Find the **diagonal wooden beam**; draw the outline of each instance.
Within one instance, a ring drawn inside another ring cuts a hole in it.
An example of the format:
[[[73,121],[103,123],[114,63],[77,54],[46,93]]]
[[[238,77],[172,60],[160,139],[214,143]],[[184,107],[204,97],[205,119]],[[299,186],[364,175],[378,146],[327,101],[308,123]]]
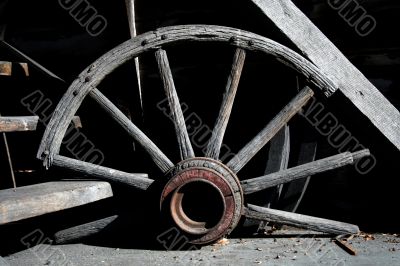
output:
[[[380,92],[340,51],[295,5],[291,0],[250,0],[259,7],[262,11],[303,53],[306,57],[314,63],[317,67],[328,75],[338,86],[340,90],[380,131],[400,150],[400,113]]]

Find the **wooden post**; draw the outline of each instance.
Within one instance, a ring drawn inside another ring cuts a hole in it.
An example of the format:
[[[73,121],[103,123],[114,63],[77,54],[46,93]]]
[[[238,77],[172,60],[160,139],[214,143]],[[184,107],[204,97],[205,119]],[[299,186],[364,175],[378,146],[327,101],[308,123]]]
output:
[[[259,7],[262,11],[303,53],[308,58],[321,70],[327,74],[339,87],[342,92],[393,144],[400,150],[400,113],[379,91],[340,51],[290,0],[250,0]]]

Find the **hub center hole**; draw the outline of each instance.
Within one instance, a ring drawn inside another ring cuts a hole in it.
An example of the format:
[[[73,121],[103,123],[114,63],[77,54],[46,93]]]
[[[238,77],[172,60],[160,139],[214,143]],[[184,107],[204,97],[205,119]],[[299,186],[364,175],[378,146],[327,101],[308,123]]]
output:
[[[197,180],[186,184],[177,190],[171,202],[172,214],[175,221],[186,231],[197,233],[203,232],[216,226],[222,218],[225,210],[224,197],[218,188],[210,182],[202,180]]]

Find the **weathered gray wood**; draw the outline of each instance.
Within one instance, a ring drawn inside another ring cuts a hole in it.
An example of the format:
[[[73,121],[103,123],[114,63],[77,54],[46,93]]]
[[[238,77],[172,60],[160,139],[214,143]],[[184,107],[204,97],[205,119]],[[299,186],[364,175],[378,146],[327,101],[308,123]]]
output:
[[[36,130],[39,118],[36,116],[25,116],[23,117],[0,117],[0,132],[7,132],[26,131],[32,131]]]
[[[159,148],[138,128],[110,101],[97,89],[93,89],[90,93],[91,98],[95,100],[106,112],[128,132],[148,153],[157,166],[162,170],[160,171],[166,172],[173,167],[173,164]]]
[[[9,266],[9,264],[1,255],[0,258],[0,266]],[[1,31],[0,32],[1,35]],[[1,30],[1,27],[0,29]]]
[[[231,71],[228,79],[222,103],[217,120],[207,147],[206,156],[215,159],[219,159],[220,150],[231,113],[235,97],[239,83],[245,60],[246,54],[245,50],[238,48],[235,53]]]
[[[362,113],[368,117],[371,121],[399,150],[400,148],[400,113],[379,91],[340,51],[293,3],[291,0],[252,0],[275,24],[303,53],[307,57],[319,68],[328,75],[335,83],[339,85],[340,90]]]
[[[107,227],[111,225],[118,217],[118,215],[115,215],[95,221],[79,225],[59,231],[54,234],[54,244],[67,244],[79,240],[81,240],[87,237],[92,236],[102,231]]]
[[[290,133],[289,126],[285,125],[271,140],[266,169],[265,168],[264,174],[266,175],[272,173],[278,172],[282,170],[287,169],[289,160],[290,150]],[[273,206],[274,208],[281,196],[282,188],[283,185],[278,185],[278,186],[270,188],[262,192],[262,196],[258,205],[269,208]],[[266,220],[261,222],[253,219],[246,219],[243,225],[245,227],[256,226],[256,233],[262,229],[267,229],[268,223]]]
[[[357,234],[360,232],[358,226],[351,224],[336,221],[314,217],[300,214],[282,211],[266,208],[261,207],[253,205],[249,205],[245,210],[245,216],[249,218],[265,221],[275,222],[280,224],[284,224],[298,227],[322,232],[326,233],[339,234],[337,235],[346,234]]]
[[[296,212],[303,198],[309,184],[311,176],[306,176],[306,177],[299,179],[293,181],[284,185],[284,192],[285,190],[284,196],[280,198],[280,202],[284,202],[282,211],[283,210],[292,212]],[[300,148],[300,154],[296,165],[302,165],[314,161],[315,159],[317,148],[317,142],[312,142],[310,143],[303,143]],[[353,153],[353,160],[355,160],[355,157]]]
[[[147,174],[136,174],[128,173],[109,168],[78,160],[58,155],[54,156],[54,165],[60,167],[61,167],[80,173],[84,174],[90,177],[98,178],[102,180],[116,182],[124,184],[135,187],[140,189],[145,190],[153,183],[153,180],[149,179]]]
[[[264,174],[266,175],[277,172],[287,169],[289,161],[290,151],[290,133],[289,126],[285,125],[271,140],[270,149],[269,149],[267,165]],[[265,207],[270,207],[274,203],[278,202],[281,196],[283,185],[281,184],[266,193],[266,202]]]
[[[281,184],[289,182],[297,179],[324,172],[351,164],[354,162],[353,154],[349,152],[345,152],[340,154],[322,159],[285,170],[267,175],[242,181],[242,187],[245,194],[249,194],[271,187]],[[362,152],[365,156],[369,154],[369,151]],[[359,157],[358,153],[356,156]]]
[[[323,91],[327,95],[331,95],[337,88],[333,82],[317,68],[307,60],[291,50],[267,38],[251,33],[242,30],[219,26],[199,25],[184,25],[163,28],[143,34],[122,44],[105,54],[85,69],[71,85],[57,106],[43,136],[37,157],[43,160],[46,167],[49,167],[52,163],[54,155],[58,153],[64,136],[73,116],[74,116],[84,99],[92,89],[97,87],[102,80],[115,69],[127,61],[140,55],[141,53],[173,43],[188,41],[206,41],[231,43],[231,44],[244,49],[257,51],[274,56],[293,68],[299,73],[304,76],[312,83]],[[232,36],[236,42],[232,44]]]
[[[160,49],[155,52],[155,54],[160,74],[164,87],[167,99],[169,103],[170,109],[170,114],[174,125],[180,151],[180,155],[182,160],[183,160],[195,157],[186,126],[185,121],[178,96],[176,91],[170,66],[166,51],[162,49]]]
[[[310,88],[306,87],[294,98],[291,101],[288,105],[287,104],[278,115],[274,117],[272,121],[254,138],[231,159],[227,164],[228,167],[232,169],[235,173],[239,172],[250,160],[253,156],[257,154],[268,142],[308,101],[312,97],[314,93]]]
[[[355,163],[357,161],[364,157],[370,156],[371,155],[369,150],[367,149],[363,149],[365,150],[356,151],[358,152],[353,152],[353,159]]]
[[[70,182],[72,181],[61,181],[59,182],[52,182],[17,188],[18,189],[9,189],[0,191],[0,225],[42,215],[45,214],[83,205],[113,196],[112,190],[110,184],[106,182],[86,181]]]
[[[13,166],[12,159],[11,155],[7,138],[6,133],[2,133],[5,146],[7,157],[9,165],[11,180],[12,178],[13,187],[15,188],[17,187],[16,180],[14,172],[14,168]]]

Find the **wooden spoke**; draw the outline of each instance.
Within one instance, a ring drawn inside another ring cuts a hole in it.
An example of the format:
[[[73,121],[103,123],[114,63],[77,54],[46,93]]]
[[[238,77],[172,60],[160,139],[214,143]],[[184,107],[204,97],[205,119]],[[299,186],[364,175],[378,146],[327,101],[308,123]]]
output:
[[[289,160],[290,150],[290,133],[289,126],[285,125],[271,140],[271,143],[269,151],[267,165],[264,174],[266,175],[277,172],[287,169]],[[265,207],[270,207],[278,202],[281,196],[283,185],[279,185],[266,193],[266,198]]]
[[[149,179],[147,174],[136,174],[128,173],[105,167],[82,161],[74,159],[59,155],[54,156],[54,165],[61,167],[93,177],[103,180],[108,181],[112,181],[129,185],[140,189],[145,190],[153,183],[153,180]]]
[[[96,88],[90,92],[90,96],[115,120],[138,142],[141,144],[144,149],[148,152],[152,159],[161,170],[162,172],[166,172],[173,167],[173,164],[159,148],[139,129],[110,101]]]
[[[220,149],[222,144],[226,129],[230,116],[235,97],[240,79],[246,55],[246,51],[242,49],[238,48],[235,53],[231,71],[228,79],[222,103],[216,123],[213,130],[212,135],[207,147],[206,156],[215,159],[219,159]]]
[[[286,184],[284,187],[285,194],[279,199],[284,205],[283,210],[292,212],[296,212],[303,198],[306,191],[311,178],[310,175],[303,178],[298,179]],[[315,159],[317,148],[317,142],[311,142],[309,143],[303,143],[300,148],[299,157],[296,165],[300,165],[314,161]],[[353,160],[355,159],[353,156]]]
[[[246,217],[258,220],[274,222],[298,227],[322,232],[340,235],[343,234],[357,234],[360,232],[358,226],[351,224],[320,218],[304,215],[266,208],[253,205],[249,205],[245,210],[245,215]]]
[[[313,91],[309,88],[305,87],[281,112],[251,141],[234,156],[227,164],[235,173],[239,172],[251,159],[252,157],[256,155],[281,128],[303,107],[313,95]]]
[[[173,119],[179,147],[182,160],[195,157],[194,153],[187,130],[184,117],[174,83],[166,51],[159,48],[155,53],[161,77],[163,82],[166,95],[167,96],[171,112],[172,119]]]
[[[246,180],[242,181],[242,187],[245,194],[249,194],[271,187],[281,184],[289,182],[297,179],[306,177],[312,175],[341,167],[350,164],[352,164],[355,160],[369,155],[369,150],[362,150],[364,151],[353,153],[347,152],[305,164],[274,173],[264,176]]]

